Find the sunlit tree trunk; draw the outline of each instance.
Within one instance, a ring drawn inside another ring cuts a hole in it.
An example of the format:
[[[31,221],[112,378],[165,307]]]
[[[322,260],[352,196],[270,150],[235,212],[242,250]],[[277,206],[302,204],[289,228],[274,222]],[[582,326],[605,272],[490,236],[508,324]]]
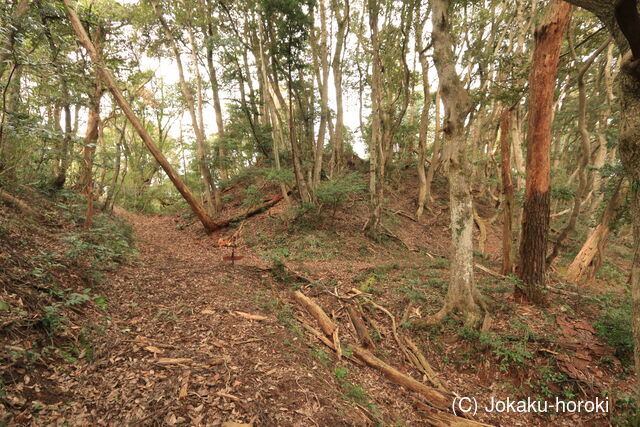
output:
[[[572,9],[571,5],[561,0],[550,0],[543,18],[536,31],[532,65],[529,81],[529,102],[530,108],[527,138],[527,172],[522,224],[522,235],[520,247],[519,276],[522,282],[516,289],[516,296],[537,303],[543,302],[545,298],[546,253],[549,229],[550,209],[550,151],[552,118],[557,70],[562,39],[569,21]]]

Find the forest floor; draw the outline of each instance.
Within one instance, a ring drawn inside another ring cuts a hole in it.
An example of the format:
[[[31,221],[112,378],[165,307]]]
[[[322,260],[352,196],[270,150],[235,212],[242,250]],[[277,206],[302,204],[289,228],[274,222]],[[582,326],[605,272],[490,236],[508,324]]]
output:
[[[316,323],[293,299],[293,289],[314,298],[337,323],[346,357],[358,341],[344,305],[357,299],[373,339],[376,356],[422,382],[428,381],[400,351],[394,334],[416,341],[447,391],[477,399],[481,407],[474,419],[494,425],[607,425],[625,422],[621,419],[633,405],[631,394],[635,381],[629,368],[593,326],[601,312],[617,307],[625,292],[615,287],[579,289],[552,279],[550,306],[543,309],[513,302],[511,281],[494,275],[499,263],[499,227],[489,224],[484,251],[477,253],[478,285],[490,303],[494,325],[486,335],[463,327],[455,317],[430,330],[415,330],[410,322],[441,307],[448,277],[448,213],[446,208],[435,208],[419,223],[402,214],[411,211],[410,198],[396,193],[387,221],[395,236],[379,243],[361,235],[362,218],[348,213],[361,210],[346,206],[334,219],[283,222],[284,204],[248,220],[244,226],[208,236],[189,217],[118,213],[133,226],[138,257],[106,274],[95,289],[108,303],[107,309],[95,311],[90,345],[71,362],[55,361],[3,364],[3,390],[0,401],[10,417],[0,419],[10,424],[126,425],[297,425],[426,425],[432,410],[419,395],[388,381],[379,371],[342,359],[303,328],[301,322]],[[609,413],[488,413],[482,410],[492,399],[588,400],[610,399]],[[236,262],[230,263],[231,248],[218,246],[218,238],[230,239],[237,232]],[[25,337],[16,335],[11,348],[31,348]],[[489,218],[491,207],[478,207],[479,216]],[[240,203],[228,202],[240,211]]]

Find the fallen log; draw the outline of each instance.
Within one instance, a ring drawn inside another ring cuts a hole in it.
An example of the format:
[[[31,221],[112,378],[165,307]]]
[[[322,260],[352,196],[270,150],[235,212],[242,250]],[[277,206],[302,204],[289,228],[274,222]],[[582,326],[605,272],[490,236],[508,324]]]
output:
[[[416,360],[418,369],[422,372],[435,387],[442,392],[446,393],[447,391],[443,385],[438,378],[437,375],[424,355],[417,345],[408,337],[403,337],[408,347],[412,352]]]
[[[318,305],[312,300],[299,291],[294,291],[294,299],[306,309],[318,322],[323,332],[329,337],[333,337],[333,334],[337,327],[335,323],[329,318],[322,308]]]
[[[360,346],[356,346],[353,351],[352,356],[354,356],[365,364],[378,370],[391,381],[418,393],[426,399],[432,406],[443,410],[447,410],[453,400],[453,395],[446,394],[426,385],[421,383],[384,362],[378,358],[366,349]],[[299,291],[295,291],[294,297],[319,323],[323,331],[327,336],[331,337],[338,326],[331,320],[320,306]],[[321,339],[327,345],[331,347],[334,346],[329,339],[325,340]]]
[[[421,383],[384,362],[362,347],[355,347],[354,354],[366,364],[382,372],[390,381],[403,386],[422,395],[431,404],[441,409],[446,409],[450,407],[452,401],[452,397],[446,395],[435,389]]]
[[[33,209],[25,202],[17,198],[9,193],[5,191],[0,189],[0,201],[17,209],[22,213],[29,216],[38,217],[38,213]]]
[[[371,349],[375,348],[375,345],[371,337],[368,329],[362,317],[357,309],[352,305],[347,305],[347,310],[350,318],[360,342],[363,347]]]
[[[232,223],[236,221],[245,219],[262,212],[263,211],[274,206],[278,203],[284,198],[283,194],[280,194],[268,201],[249,209],[242,213],[226,219],[221,221],[216,221],[208,228],[208,232],[211,233],[221,229],[228,227]]]

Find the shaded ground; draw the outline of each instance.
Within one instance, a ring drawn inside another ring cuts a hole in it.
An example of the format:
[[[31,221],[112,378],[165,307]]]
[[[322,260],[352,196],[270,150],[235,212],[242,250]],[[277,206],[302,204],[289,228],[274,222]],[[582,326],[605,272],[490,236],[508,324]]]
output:
[[[102,292],[108,300],[109,315],[103,336],[96,336],[92,361],[66,365],[42,379],[55,387],[38,390],[32,399],[39,402],[37,412],[25,411],[16,421],[40,424],[67,422],[72,425],[172,424],[215,425],[230,421],[268,425],[367,425],[376,419],[419,420],[419,415],[406,416],[407,403],[397,400],[395,385],[380,385],[376,375],[362,378],[370,383],[380,407],[370,406],[363,390],[357,404],[345,396],[350,390],[344,390],[327,366],[331,357],[320,348],[310,348],[305,337],[294,323],[291,308],[280,301],[264,262],[255,255],[245,254],[240,262],[233,266],[222,260],[230,249],[217,247],[212,239],[178,231],[172,218],[125,215],[134,226],[140,258],[106,279]],[[246,314],[265,316],[266,320],[251,320]],[[21,387],[30,388],[29,381]]]

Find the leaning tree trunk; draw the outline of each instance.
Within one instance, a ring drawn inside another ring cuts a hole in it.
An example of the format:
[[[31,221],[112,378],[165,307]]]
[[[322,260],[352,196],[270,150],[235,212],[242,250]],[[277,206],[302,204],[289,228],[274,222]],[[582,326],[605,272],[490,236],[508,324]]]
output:
[[[519,277],[523,283],[515,289],[516,296],[537,303],[542,303],[545,299],[546,254],[549,229],[550,209],[550,154],[551,132],[555,85],[560,51],[563,35],[567,27],[573,7],[562,0],[551,0],[542,21],[536,31],[531,73],[529,79],[530,104],[529,123],[527,138],[527,170],[520,250]]]
[[[452,0],[431,0],[433,29],[432,28],[433,56],[438,75],[445,112],[443,131],[445,142],[451,149],[451,155],[446,165],[449,177],[449,190],[452,238],[451,270],[449,285],[443,308],[433,316],[418,323],[427,325],[442,321],[449,313],[456,311],[462,314],[467,324],[475,326],[480,320],[484,306],[475,284],[473,266],[473,209],[468,178],[468,168],[466,156],[464,122],[471,109],[469,97],[456,71],[456,64],[449,21],[449,8]]]
[[[589,276],[589,269],[596,257],[602,253],[604,245],[612,227],[615,223],[619,216],[619,210],[627,196],[629,187],[622,177],[609,201],[599,224],[589,236],[567,270],[567,278],[574,283],[578,283],[584,278]],[[596,273],[593,270],[591,274]]]
[[[190,206],[193,211],[207,230],[211,230],[216,228],[216,224],[207,213],[204,208],[183,181],[153,141],[141,122],[135,114],[131,107],[122,94],[118,87],[115,79],[109,70],[105,66],[101,57],[98,53],[93,45],[82,24],[79,17],[75,11],[71,6],[71,0],[62,0],[67,11],[69,18],[79,41],[86,49],[100,74],[103,81],[109,89],[120,107],[139,135],[150,152],[168,176],[176,188],[181,194]]]

